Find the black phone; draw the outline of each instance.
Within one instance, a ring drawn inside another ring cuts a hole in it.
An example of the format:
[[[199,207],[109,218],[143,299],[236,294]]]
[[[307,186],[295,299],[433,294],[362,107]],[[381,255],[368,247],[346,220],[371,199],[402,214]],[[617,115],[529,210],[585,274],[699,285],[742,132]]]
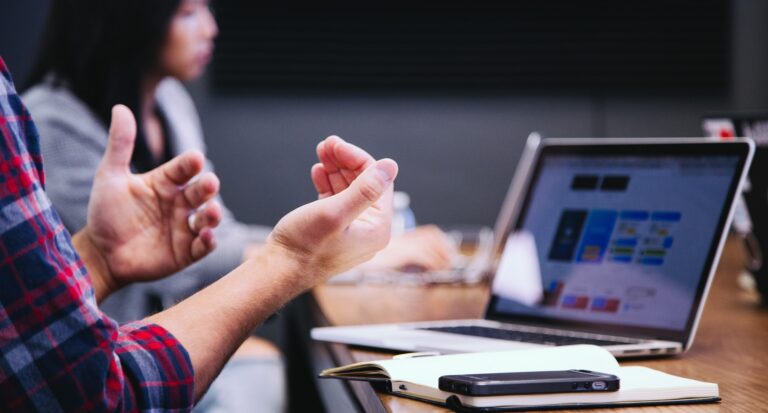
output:
[[[481,374],[449,375],[439,377],[439,389],[463,395],[478,396],[529,394],[576,392],[603,392],[618,391],[620,384],[620,379],[614,375],[587,370],[564,370],[560,371],[543,371]]]

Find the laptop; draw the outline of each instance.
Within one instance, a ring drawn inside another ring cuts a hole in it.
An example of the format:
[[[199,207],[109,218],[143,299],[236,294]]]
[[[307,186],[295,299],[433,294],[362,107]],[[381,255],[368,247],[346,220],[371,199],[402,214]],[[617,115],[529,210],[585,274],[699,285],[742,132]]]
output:
[[[754,144],[748,139],[725,142],[705,138],[575,139],[541,139],[533,135],[529,139],[495,226],[496,250],[492,271],[494,275],[484,319],[314,328],[311,333],[312,339],[409,352],[430,351],[445,353],[493,351],[540,346],[591,344],[602,346],[618,357],[677,354],[690,349],[733,214],[733,205],[753,156]]]

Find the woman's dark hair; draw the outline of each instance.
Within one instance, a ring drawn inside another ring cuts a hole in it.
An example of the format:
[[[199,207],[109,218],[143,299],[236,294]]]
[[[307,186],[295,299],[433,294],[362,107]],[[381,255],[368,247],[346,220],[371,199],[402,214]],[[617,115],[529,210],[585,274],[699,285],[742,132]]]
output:
[[[147,145],[141,121],[141,83],[147,74],[156,68],[171,20],[182,0],[53,0],[41,44],[26,87],[43,82],[48,74],[53,76],[54,86],[65,85],[101,119],[105,126],[109,124],[112,106],[119,103],[126,105],[134,112],[137,120],[137,138],[133,156],[133,165],[139,170],[150,170],[155,163]]]

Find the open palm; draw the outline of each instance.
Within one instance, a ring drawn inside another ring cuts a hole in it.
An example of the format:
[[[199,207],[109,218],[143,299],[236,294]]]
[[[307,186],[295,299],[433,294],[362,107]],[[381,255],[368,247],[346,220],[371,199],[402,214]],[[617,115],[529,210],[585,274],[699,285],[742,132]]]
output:
[[[84,233],[101,254],[109,270],[112,285],[122,286],[130,282],[152,280],[178,271],[209,253],[215,246],[212,230],[221,219],[221,210],[217,203],[211,202],[204,206],[218,191],[219,182],[215,175],[209,172],[190,182],[203,169],[204,157],[200,152],[185,153],[149,172],[137,175],[130,172],[130,161],[134,146],[136,127],[133,115],[126,107],[117,105],[113,110],[108,147],[96,174],[88,209],[88,221]]]

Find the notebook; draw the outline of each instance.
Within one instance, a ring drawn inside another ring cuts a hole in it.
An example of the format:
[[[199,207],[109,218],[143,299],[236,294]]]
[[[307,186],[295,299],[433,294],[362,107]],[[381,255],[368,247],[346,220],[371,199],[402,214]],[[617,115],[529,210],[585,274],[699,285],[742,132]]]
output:
[[[470,353],[431,357],[401,358],[365,362],[324,370],[319,377],[383,382],[385,390],[394,394],[435,404],[457,407],[499,410],[561,409],[571,407],[607,407],[712,402],[720,400],[718,385],[676,376],[641,366],[621,367],[610,353],[599,347],[587,345],[563,346],[564,347],[481,353]],[[563,393],[529,394],[486,396],[468,396],[439,390],[438,378],[443,375],[560,370],[576,370],[580,369],[590,370],[616,375],[620,381],[618,391],[604,392],[579,391]]]
[[[492,286],[484,319],[314,328],[311,334],[314,339],[387,349],[449,353],[510,350],[529,347],[586,344],[602,346],[618,357],[681,353],[690,348],[733,213],[733,206],[755,149],[750,139],[725,142],[701,138],[679,139],[541,139],[531,135],[496,223]]]

